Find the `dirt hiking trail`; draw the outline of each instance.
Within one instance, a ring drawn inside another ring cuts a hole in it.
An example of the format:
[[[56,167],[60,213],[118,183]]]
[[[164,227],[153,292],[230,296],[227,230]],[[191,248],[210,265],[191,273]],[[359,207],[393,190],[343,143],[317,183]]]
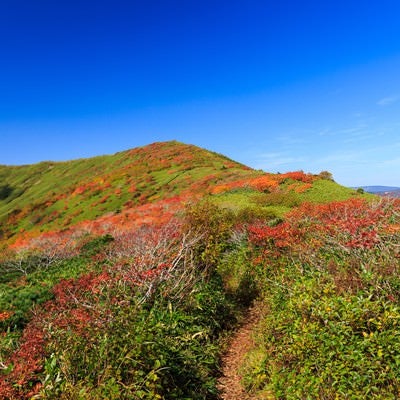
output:
[[[256,400],[257,398],[247,393],[244,389],[241,383],[240,368],[243,362],[246,353],[253,347],[254,343],[252,337],[252,333],[260,318],[259,313],[256,308],[250,308],[243,322],[236,332],[233,335],[230,341],[229,348],[222,358],[222,375],[218,383],[218,388],[221,392],[221,400]]]

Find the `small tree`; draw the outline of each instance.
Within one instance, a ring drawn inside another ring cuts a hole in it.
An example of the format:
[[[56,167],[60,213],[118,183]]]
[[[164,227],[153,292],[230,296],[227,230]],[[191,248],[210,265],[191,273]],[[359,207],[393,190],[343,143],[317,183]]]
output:
[[[209,201],[205,201],[189,206],[186,211],[186,230],[191,232],[196,236],[201,238],[197,244],[195,251],[195,262],[209,272],[216,266],[223,252],[227,246],[228,240],[231,234],[234,223],[234,216],[232,212],[226,209],[221,208]]]
[[[318,175],[320,178],[321,179],[332,181],[334,181],[332,173],[331,173],[328,171],[321,171]]]

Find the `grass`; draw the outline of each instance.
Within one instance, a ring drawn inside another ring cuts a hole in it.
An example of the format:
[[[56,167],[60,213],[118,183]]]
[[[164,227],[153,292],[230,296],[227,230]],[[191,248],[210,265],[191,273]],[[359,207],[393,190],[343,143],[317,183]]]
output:
[[[314,182],[311,188],[304,192],[301,196],[302,201],[317,203],[325,203],[333,201],[341,201],[346,200],[354,196],[359,197],[359,195],[356,190],[341,186],[332,181],[328,180],[322,180],[322,179]],[[373,196],[367,194],[363,195],[367,198],[372,198]]]

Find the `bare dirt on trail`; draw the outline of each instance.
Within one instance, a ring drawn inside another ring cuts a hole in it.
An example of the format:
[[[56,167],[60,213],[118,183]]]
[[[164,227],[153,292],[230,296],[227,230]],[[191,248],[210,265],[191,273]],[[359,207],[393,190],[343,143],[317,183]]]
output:
[[[259,312],[254,308],[250,308],[244,321],[233,336],[230,342],[228,350],[222,358],[222,375],[218,383],[218,389],[221,391],[221,400],[256,400],[257,398],[247,393],[244,389],[241,382],[240,369],[246,354],[254,345],[252,334],[256,325],[259,320]]]

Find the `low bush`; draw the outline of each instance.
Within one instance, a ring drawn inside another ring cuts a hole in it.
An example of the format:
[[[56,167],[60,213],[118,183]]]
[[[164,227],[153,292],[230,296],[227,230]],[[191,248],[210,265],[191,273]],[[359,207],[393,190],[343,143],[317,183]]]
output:
[[[218,338],[222,330],[232,318],[232,310],[222,291],[221,282],[214,276],[209,282],[199,281],[193,288],[191,295],[177,305],[163,296],[164,289],[163,285],[159,286],[156,297],[152,304],[138,303],[138,293],[122,292],[122,288],[118,288],[118,297],[122,300],[118,303],[99,310],[101,319],[109,319],[107,323],[89,325],[83,334],[63,329],[51,331],[51,339],[47,351],[53,355],[48,358],[45,369],[46,375],[42,392],[47,398],[116,399],[217,399],[215,384],[217,374],[219,369],[218,358],[219,353]]]
[[[41,398],[74,399],[218,399],[216,381],[219,371],[220,338],[235,322],[234,305],[224,291],[222,279],[215,271],[214,258],[203,258],[203,254],[218,256],[229,244],[221,242],[228,236],[228,226],[214,223],[206,226],[209,230],[202,236],[199,225],[184,225],[174,219],[165,225],[147,225],[133,231],[116,232],[115,238],[105,236],[83,241],[80,255],[53,263],[47,270],[38,270],[28,275],[23,285],[15,288],[17,307],[22,314],[10,313],[0,314],[2,328],[10,330],[2,338],[4,345],[0,361],[4,368],[0,380],[0,398],[30,398],[35,395]],[[204,214],[208,221],[214,221],[212,212]],[[14,295],[9,285],[7,297]],[[18,327],[14,318],[21,318]]]

